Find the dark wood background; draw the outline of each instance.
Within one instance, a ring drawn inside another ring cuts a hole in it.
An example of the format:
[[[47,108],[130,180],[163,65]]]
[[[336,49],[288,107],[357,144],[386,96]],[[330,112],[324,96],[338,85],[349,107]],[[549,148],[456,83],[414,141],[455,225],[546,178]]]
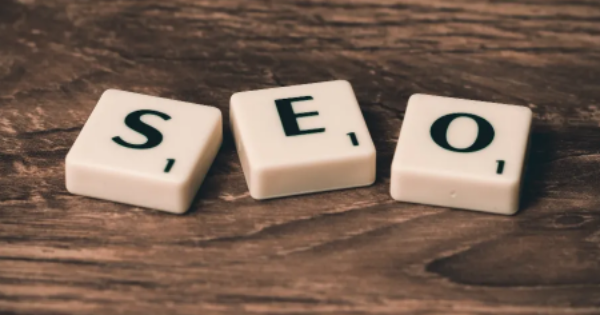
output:
[[[302,0],[280,1],[219,0],[135,1],[0,0],[0,314],[381,314],[600,314],[600,2],[596,0]],[[353,84],[378,151],[378,180],[372,187],[259,202],[250,199],[227,123],[224,145],[189,214],[179,216],[71,195],[64,188],[64,158],[102,92],[109,87],[220,107],[227,121],[229,96],[238,91],[330,80],[347,79]],[[522,212],[510,217],[393,202],[388,193],[391,161],[408,97],[416,92],[530,106],[536,115]]]

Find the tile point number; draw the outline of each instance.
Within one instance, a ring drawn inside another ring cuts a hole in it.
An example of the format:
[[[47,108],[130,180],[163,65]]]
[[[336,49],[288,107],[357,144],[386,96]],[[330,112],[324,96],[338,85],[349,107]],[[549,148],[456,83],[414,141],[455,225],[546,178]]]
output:
[[[172,168],[175,163],[175,159],[167,159],[167,164],[164,170],[165,173],[169,173],[170,172]]]
[[[497,163],[498,164],[497,169],[497,173],[498,175],[502,175],[504,171],[505,163],[505,161],[503,160],[498,160]]]
[[[359,144],[358,140],[355,133],[353,132],[351,132],[347,134],[350,138],[353,145],[354,146],[358,146]]]

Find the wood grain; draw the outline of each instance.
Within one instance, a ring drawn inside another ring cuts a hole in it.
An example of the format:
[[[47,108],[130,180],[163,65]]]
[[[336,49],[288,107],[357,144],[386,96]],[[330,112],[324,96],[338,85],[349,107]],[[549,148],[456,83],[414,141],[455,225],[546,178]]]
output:
[[[0,314],[595,314],[600,314],[600,3],[596,0],[487,0],[291,0],[287,1],[211,0],[140,1],[0,0]],[[378,151],[378,181],[371,187],[259,202],[250,199],[228,127],[222,149],[189,214],[176,216],[68,194],[64,182],[64,158],[104,89],[115,88],[216,106],[228,117],[228,98],[237,91],[321,81],[346,78],[353,84]],[[416,92],[530,106],[536,115],[522,212],[512,218],[395,202],[388,195],[390,165],[408,97]]]

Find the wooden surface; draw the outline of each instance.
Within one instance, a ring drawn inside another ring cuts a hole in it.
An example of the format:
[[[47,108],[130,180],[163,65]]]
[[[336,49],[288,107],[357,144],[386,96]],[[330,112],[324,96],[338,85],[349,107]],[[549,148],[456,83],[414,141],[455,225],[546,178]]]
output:
[[[134,1],[0,0],[0,314],[371,314],[600,314],[600,3],[596,0],[511,0],[500,1],[452,0],[302,0],[278,1],[220,0]],[[238,91],[334,79],[351,80],[378,150],[378,180],[372,187],[260,202],[250,199],[227,124],[223,148],[188,215],[178,216],[68,194],[64,181],[64,158],[102,92],[110,87],[220,107],[227,122],[229,96]],[[388,193],[391,161],[408,97],[416,92],[530,106],[536,115],[522,212],[510,217],[393,202]]]

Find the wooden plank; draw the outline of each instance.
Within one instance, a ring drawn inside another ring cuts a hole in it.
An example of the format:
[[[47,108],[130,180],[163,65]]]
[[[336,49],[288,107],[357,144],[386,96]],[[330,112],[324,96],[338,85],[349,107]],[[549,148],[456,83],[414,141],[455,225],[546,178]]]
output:
[[[427,0],[305,0],[273,1],[221,0],[131,1],[5,0],[0,2],[0,314],[157,314],[282,314],[391,314],[400,313],[485,314],[600,314],[600,59],[600,6],[596,0],[457,1]],[[238,91],[320,81],[345,78],[353,84],[378,151],[378,180],[372,187],[258,202],[249,197],[228,124],[222,149],[189,214],[177,216],[71,195],[64,188],[64,157],[104,89],[115,88],[220,107],[227,122],[229,96]],[[391,161],[408,97],[416,92],[530,106],[536,115],[522,211],[515,217],[506,217],[393,202],[388,193]]]

